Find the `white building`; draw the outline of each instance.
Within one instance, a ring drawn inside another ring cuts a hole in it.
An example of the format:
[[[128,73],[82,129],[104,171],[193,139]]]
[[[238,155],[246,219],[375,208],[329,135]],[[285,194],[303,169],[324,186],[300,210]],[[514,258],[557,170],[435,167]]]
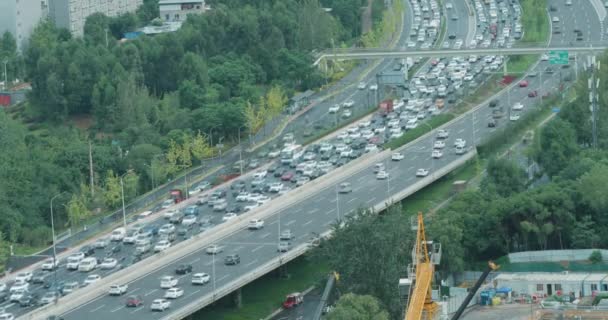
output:
[[[129,12],[134,12],[143,2],[143,0],[49,0],[49,15],[58,27],[66,28],[75,36],[83,36],[85,22],[87,17],[95,13],[102,13],[110,17],[117,16]]]
[[[517,293],[525,293],[540,298],[553,295],[569,295],[573,294],[576,298],[584,296],[591,296],[600,291],[608,291],[608,273],[581,273],[563,272],[561,273],[539,272],[537,273],[500,273],[494,280],[497,288],[508,287]]]
[[[0,0],[0,35],[8,31],[15,37],[18,51],[22,51],[34,29],[40,21],[42,17],[46,15],[47,7],[46,0]]]
[[[160,18],[167,22],[182,22],[186,20],[188,14],[200,14],[209,9],[205,4],[205,0],[160,0],[159,3]]]

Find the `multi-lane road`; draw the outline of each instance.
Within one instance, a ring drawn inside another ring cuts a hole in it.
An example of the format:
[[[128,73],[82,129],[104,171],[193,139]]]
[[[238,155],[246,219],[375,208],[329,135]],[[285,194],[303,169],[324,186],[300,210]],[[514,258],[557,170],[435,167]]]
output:
[[[176,261],[160,270],[144,276],[130,284],[130,293],[142,295],[146,301],[143,308],[128,309],[124,307],[124,298],[109,297],[104,296],[66,314],[65,319],[81,319],[85,318],[104,319],[116,318],[121,319],[158,319],[167,314],[151,314],[148,307],[151,300],[162,296],[163,292],[160,288],[159,279],[162,275],[173,274],[176,266],[181,263],[192,263],[195,272],[213,273],[212,284],[200,287],[192,287],[189,274],[180,279],[180,286],[186,290],[185,295],[173,302],[172,309],[178,308],[213,290],[213,281],[216,288],[260,265],[269,258],[278,256],[276,250],[279,229],[291,229],[297,236],[292,242],[293,246],[308,240],[312,232],[320,233],[328,229],[331,223],[340,215],[346,214],[360,207],[368,207],[381,202],[389,195],[397,192],[416,182],[415,171],[420,168],[428,168],[432,173],[457,158],[452,149],[454,139],[459,138],[465,139],[470,146],[473,141],[479,142],[497,128],[488,128],[487,124],[491,110],[486,106],[481,106],[478,110],[448,125],[450,136],[447,140],[444,156],[439,159],[431,159],[431,152],[434,136],[429,136],[401,150],[407,156],[402,161],[394,162],[389,159],[384,161],[391,177],[386,180],[376,180],[371,168],[362,171],[341,182],[351,182],[354,192],[336,196],[335,187],[320,190],[315,196],[275,215],[266,221],[266,228],[258,231],[242,230],[222,240],[222,244],[226,246],[226,252],[215,257],[208,256],[201,252],[195,252],[182,261]],[[538,89],[541,77],[529,78],[529,86],[525,88],[513,87],[507,95],[503,94],[499,98],[506,111],[517,102],[524,104],[524,112],[539,98],[528,98],[528,91]],[[241,263],[236,266],[223,266],[223,255],[236,252],[241,256]],[[543,78],[541,94],[557,87],[559,78],[547,76]],[[81,280],[82,274],[60,271],[58,276],[62,281]],[[553,35],[552,42],[561,41],[576,41],[574,33],[564,32],[560,35]],[[551,14],[558,14],[565,25],[569,11],[565,5],[557,3],[558,11]],[[343,98],[361,101],[368,97],[356,90],[353,96],[348,95]],[[588,41],[598,41],[602,35],[590,32]],[[583,24],[588,21],[573,19],[573,28],[578,28],[577,22]],[[594,15],[593,6],[576,8],[581,11],[590,10]],[[505,116],[498,123],[499,127],[510,121]],[[541,73],[548,63],[543,62],[539,66]],[[391,61],[383,63],[385,68],[391,65]]]

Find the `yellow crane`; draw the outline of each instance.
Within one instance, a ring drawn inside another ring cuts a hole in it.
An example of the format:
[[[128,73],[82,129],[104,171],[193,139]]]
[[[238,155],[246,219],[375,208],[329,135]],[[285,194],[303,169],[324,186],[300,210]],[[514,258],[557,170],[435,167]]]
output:
[[[413,257],[414,261],[412,262],[415,267],[415,280],[411,291],[405,316],[405,320],[432,320],[436,314],[439,307],[437,303],[432,300],[432,290],[431,285],[434,272],[434,264],[429,253],[428,247],[431,242],[427,242],[425,232],[423,217],[422,213],[418,213],[416,245]]]

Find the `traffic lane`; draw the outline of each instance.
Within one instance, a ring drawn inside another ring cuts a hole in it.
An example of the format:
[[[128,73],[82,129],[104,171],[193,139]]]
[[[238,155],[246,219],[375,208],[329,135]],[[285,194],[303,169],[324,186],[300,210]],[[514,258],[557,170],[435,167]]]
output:
[[[599,32],[594,31],[603,29],[594,8],[589,1],[579,1],[576,6],[566,6],[564,1],[553,0],[549,3],[557,8],[556,12],[549,12],[551,17],[556,16],[560,18],[560,23],[549,22],[554,26],[558,25],[562,34],[554,34],[551,43],[556,45],[563,44],[577,43],[574,31],[576,29],[580,30],[584,32],[583,37],[586,41],[597,41],[601,40],[603,35]]]
[[[463,39],[463,41],[467,41],[469,29],[468,15],[468,11],[464,2],[465,1],[452,1],[452,9],[446,9],[443,11],[447,14],[443,16],[446,20],[446,26],[448,34],[453,33],[456,35],[456,38]],[[459,18],[456,20],[452,19],[453,15],[454,16]],[[443,4],[443,5],[445,9],[445,4]]]

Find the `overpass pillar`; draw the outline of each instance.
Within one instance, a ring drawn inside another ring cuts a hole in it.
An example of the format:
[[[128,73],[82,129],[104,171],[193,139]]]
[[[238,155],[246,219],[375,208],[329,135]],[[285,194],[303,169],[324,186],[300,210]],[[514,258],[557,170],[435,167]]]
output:
[[[242,292],[241,288],[239,288],[233,292],[232,295],[234,306],[238,309],[242,307]]]

